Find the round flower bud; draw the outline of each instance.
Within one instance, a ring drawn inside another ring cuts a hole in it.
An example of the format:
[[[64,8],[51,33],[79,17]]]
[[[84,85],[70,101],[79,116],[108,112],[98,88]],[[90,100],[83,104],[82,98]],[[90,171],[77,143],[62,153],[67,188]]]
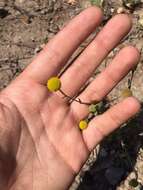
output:
[[[81,120],[79,124],[79,128],[82,130],[86,129],[88,126],[88,124],[86,120]]]
[[[47,83],[47,87],[49,91],[53,92],[58,91],[61,87],[61,82],[59,78],[57,77],[53,77],[49,79]]]
[[[124,89],[121,93],[121,95],[124,99],[125,98],[129,97],[133,95],[131,90],[128,88]]]

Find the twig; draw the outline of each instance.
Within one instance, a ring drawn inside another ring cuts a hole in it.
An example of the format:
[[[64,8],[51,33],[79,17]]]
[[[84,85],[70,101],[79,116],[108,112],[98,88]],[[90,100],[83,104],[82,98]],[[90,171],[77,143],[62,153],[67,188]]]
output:
[[[0,72],[7,71],[5,70],[10,70],[10,67],[6,67],[8,68],[0,68]]]
[[[7,58],[0,59],[0,62],[5,62],[9,61],[10,63],[10,61],[15,62],[19,60],[26,59],[31,59],[33,57],[31,56],[29,57],[23,57],[15,59]]]
[[[132,70],[131,73],[131,77],[128,81],[128,88],[131,89],[133,79],[135,71],[136,71],[136,68]]]
[[[1,45],[13,45],[17,46],[24,47],[32,49],[35,49],[35,47],[31,45],[18,43],[3,43],[5,44],[0,44]]]

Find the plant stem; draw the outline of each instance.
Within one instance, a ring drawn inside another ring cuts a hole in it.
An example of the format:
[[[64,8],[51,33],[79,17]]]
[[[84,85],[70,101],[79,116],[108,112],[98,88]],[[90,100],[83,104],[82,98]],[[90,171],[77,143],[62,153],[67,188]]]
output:
[[[90,106],[91,104],[92,103],[86,102],[81,101],[79,98],[73,98],[68,95],[60,89],[59,91],[67,98],[72,101],[78,102],[78,103]]]
[[[134,75],[136,69],[133,69],[131,72],[131,77],[128,81],[128,88],[131,89],[133,79]]]

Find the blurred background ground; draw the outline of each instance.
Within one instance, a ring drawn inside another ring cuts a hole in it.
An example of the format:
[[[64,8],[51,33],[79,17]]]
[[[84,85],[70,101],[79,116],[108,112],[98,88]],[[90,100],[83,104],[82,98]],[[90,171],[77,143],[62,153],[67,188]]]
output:
[[[105,68],[105,64],[108,65],[119,49],[129,44],[136,46],[141,52],[141,60],[136,69],[134,75],[131,88],[133,95],[137,97],[140,101],[143,101],[143,4],[142,0],[103,0],[33,0],[0,0],[0,89],[2,89],[8,85],[12,79],[13,79],[30,63],[32,59],[44,46],[69,20],[80,12],[80,11],[93,4],[101,5],[105,13],[103,24],[98,30],[100,30],[113,15],[124,12],[131,14],[133,21],[133,27],[129,35],[122,41],[117,48],[113,50],[98,69],[99,72]],[[143,116],[142,111],[136,117],[128,122],[117,131],[101,143],[92,153],[89,159],[80,172],[70,189],[71,190],[112,190],[116,189],[121,190],[143,189]],[[109,94],[109,99],[113,99],[117,100],[121,99],[122,92],[128,85],[128,81],[131,77],[131,73]],[[81,49],[85,47],[89,40],[88,40],[79,48]]]

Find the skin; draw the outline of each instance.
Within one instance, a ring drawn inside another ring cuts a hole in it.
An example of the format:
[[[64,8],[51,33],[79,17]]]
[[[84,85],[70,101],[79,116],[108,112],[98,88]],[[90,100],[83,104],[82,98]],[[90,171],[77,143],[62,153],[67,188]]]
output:
[[[61,190],[68,189],[80,169],[87,159],[91,150],[106,136],[139,111],[140,105],[138,101],[132,97],[126,99],[111,108],[103,114],[98,116],[90,122],[87,129],[82,132],[78,129],[78,122],[88,114],[88,106],[74,102],[69,105],[67,99],[63,99],[61,92],[53,93],[48,92],[46,85],[47,80],[52,76],[56,76],[60,70],[66,63],[72,54],[78,47],[96,28],[101,23],[102,17],[102,13],[100,9],[96,7],[91,7],[84,11],[74,19],[46,45],[44,49],[23,72],[6,88],[0,94],[0,189],[7,190],[21,190],[25,189],[30,190]],[[68,69],[61,77],[62,85],[62,90],[71,96],[75,95],[78,91],[108,54],[130,30],[132,25],[130,16],[121,14],[116,16],[111,19],[80,56]],[[99,101],[111,91],[114,87],[139,61],[140,55],[137,49],[131,46],[123,48],[115,57],[110,64],[79,96],[82,101],[89,102],[95,100]]]

